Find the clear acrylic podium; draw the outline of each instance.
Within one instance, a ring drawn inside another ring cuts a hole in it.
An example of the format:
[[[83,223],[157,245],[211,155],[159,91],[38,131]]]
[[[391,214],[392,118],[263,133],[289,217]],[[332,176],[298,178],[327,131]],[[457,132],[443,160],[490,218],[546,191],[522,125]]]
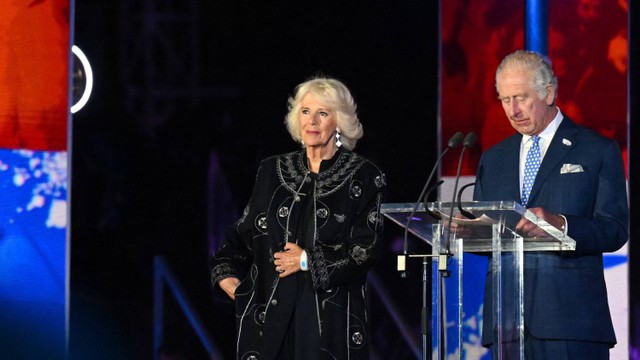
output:
[[[499,201],[495,202],[463,202],[459,205],[444,202],[427,203],[427,210],[422,203],[413,214],[415,203],[392,203],[382,204],[381,212],[389,219],[431,246],[431,254],[400,254],[398,261],[400,271],[404,271],[405,262],[413,258],[423,258],[423,264],[429,257],[431,266],[431,304],[430,339],[423,338],[423,355],[423,359],[445,360],[453,358],[460,359],[470,358],[466,352],[469,347],[468,341],[463,341],[465,306],[464,291],[468,284],[464,284],[464,265],[466,256],[483,256],[488,259],[489,272],[493,285],[491,289],[493,324],[493,359],[524,359],[524,291],[523,260],[525,251],[574,251],[576,242],[514,201]],[[541,238],[528,238],[515,231],[516,224],[524,217],[538,225],[548,235]],[[460,207],[464,213],[471,213],[474,220],[462,217]],[[413,213],[412,219],[408,222],[408,216]]]

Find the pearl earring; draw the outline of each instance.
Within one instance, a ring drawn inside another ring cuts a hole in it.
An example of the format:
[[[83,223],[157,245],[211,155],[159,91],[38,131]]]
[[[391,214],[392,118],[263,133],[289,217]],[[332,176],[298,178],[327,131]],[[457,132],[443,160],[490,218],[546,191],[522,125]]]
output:
[[[337,147],[341,147],[342,146],[342,142],[340,140],[340,131],[338,127],[336,130],[335,139],[336,137],[336,145]]]

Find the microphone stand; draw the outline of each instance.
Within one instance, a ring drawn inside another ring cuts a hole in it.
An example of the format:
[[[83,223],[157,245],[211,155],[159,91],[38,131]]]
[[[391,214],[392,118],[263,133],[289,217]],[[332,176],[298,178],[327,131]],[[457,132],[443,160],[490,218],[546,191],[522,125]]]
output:
[[[443,300],[443,293],[445,289],[444,283],[444,279],[450,276],[450,272],[448,269],[448,258],[453,255],[451,251],[451,231],[453,220],[454,205],[456,200],[458,185],[461,173],[461,167],[464,153],[466,149],[474,144],[476,140],[476,134],[471,132],[465,137],[459,159],[450,208],[446,233],[443,234],[445,251],[444,256],[440,256],[438,279],[438,291],[439,299],[438,303],[440,316],[439,317],[439,327],[440,331],[439,338],[439,351],[440,359],[446,359],[447,352],[446,349],[446,317],[442,315],[446,313],[446,305]],[[442,262],[444,259],[444,265]]]
[[[427,188],[434,174],[436,169],[444,156],[449,150],[459,145],[463,139],[463,133],[457,132],[448,142],[448,146],[445,148],[437,159],[417,201],[405,224],[404,235],[404,242],[403,255],[398,256],[398,271],[401,271],[401,277],[406,278],[406,261],[407,257],[422,257],[422,286],[422,302],[421,317],[422,339],[422,359],[427,360],[427,356],[431,354],[430,348],[431,344],[429,337],[429,321],[430,309],[428,301],[429,297],[429,281],[431,277],[431,257],[440,256],[439,267],[439,271],[442,263],[446,265],[446,254],[443,259],[443,255],[424,254],[420,255],[408,255],[408,229],[415,213],[422,202],[424,197],[425,202],[428,194],[444,182],[442,180],[438,181],[427,193]],[[425,210],[435,217],[426,206]]]
[[[453,220],[454,205],[456,202],[456,198],[459,180],[461,175],[461,168],[463,156],[466,149],[474,144],[476,140],[476,135],[472,132],[467,134],[464,140],[463,145],[459,159],[455,181],[453,190],[449,216],[448,229],[445,244],[447,254],[450,254],[450,240],[451,228]]]

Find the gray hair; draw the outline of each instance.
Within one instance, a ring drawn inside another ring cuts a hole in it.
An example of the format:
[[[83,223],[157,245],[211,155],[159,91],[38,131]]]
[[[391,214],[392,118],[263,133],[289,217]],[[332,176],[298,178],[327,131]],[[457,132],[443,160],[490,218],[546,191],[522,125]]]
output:
[[[356,111],[357,107],[354,100],[347,87],[341,82],[335,79],[320,77],[315,77],[295,87],[295,96],[288,98],[288,113],[285,119],[286,126],[293,139],[297,142],[302,143],[302,137],[299,119],[301,108],[301,101],[307,94],[311,93],[319,102],[335,111],[336,115],[337,126],[340,130],[340,139],[344,147],[349,150],[353,150],[357,142],[363,135],[363,128],[358,118]]]
[[[517,50],[504,58],[498,67],[496,72],[495,85],[497,91],[498,79],[504,70],[508,68],[517,68],[522,69],[532,74],[531,85],[538,95],[541,100],[546,96],[546,90],[547,86],[552,85],[556,93],[558,88],[558,80],[554,73],[550,59],[548,57],[534,51],[524,50]]]

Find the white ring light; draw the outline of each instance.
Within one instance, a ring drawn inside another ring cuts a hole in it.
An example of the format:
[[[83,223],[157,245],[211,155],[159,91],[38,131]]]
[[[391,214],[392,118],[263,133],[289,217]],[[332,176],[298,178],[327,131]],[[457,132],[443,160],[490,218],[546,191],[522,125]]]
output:
[[[71,49],[73,53],[77,56],[81,63],[84,69],[86,77],[86,83],[83,94],[76,104],[72,105],[70,109],[71,113],[75,113],[81,109],[87,103],[91,93],[93,85],[93,75],[91,67],[87,57],[85,55],[76,45],[73,45]]]

